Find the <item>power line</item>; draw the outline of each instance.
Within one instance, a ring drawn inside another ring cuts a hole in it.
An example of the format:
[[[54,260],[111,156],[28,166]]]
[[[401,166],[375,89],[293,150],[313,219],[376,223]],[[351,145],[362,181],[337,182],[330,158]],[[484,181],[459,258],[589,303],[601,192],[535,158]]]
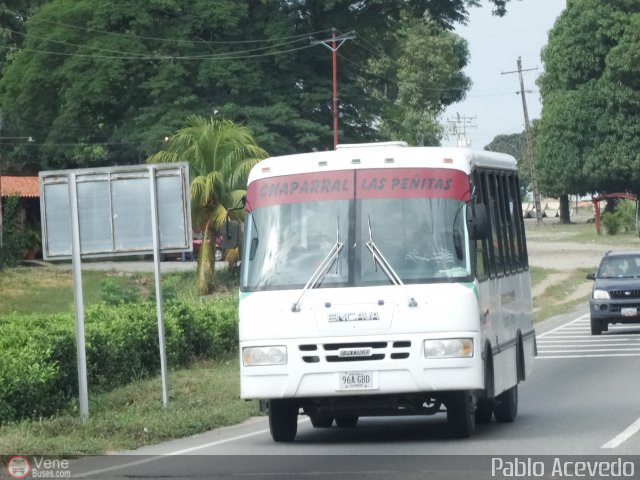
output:
[[[458,112],[455,118],[447,120],[451,127],[452,131],[458,138],[457,145],[460,147],[467,147],[471,146],[471,142],[467,135],[467,128],[477,128],[477,125],[474,125],[473,122],[477,117],[473,117],[461,116]]]
[[[185,60],[223,60],[248,59],[266,57],[284,54],[307,49],[313,47],[313,45],[304,45],[299,47],[276,51],[257,54],[245,55],[239,55],[235,52],[229,52],[222,54],[200,55],[148,55],[144,56],[124,55],[105,55],[85,54],[73,52],[58,52],[54,51],[25,48],[19,48],[20,51],[43,54],[70,57],[79,57],[99,59],[141,60],[158,61],[166,60],[170,61]],[[10,46],[0,46],[0,49],[10,49]]]
[[[328,48],[332,53],[332,65],[333,105],[332,109],[333,119],[333,141],[334,151],[337,147],[338,141],[338,131],[337,80],[337,51],[347,40],[355,38],[354,32],[349,32],[338,37],[336,34],[336,29],[332,28],[332,35],[330,39],[317,40],[311,39],[311,44],[316,45],[320,44]]]
[[[245,40],[231,41],[219,41],[176,39],[171,39],[118,32],[114,32],[75,25],[66,23],[47,20],[31,17],[29,20],[30,23],[36,22],[52,24],[71,28],[83,31],[123,37],[134,38],[164,42],[183,43],[223,45],[243,44],[254,43],[265,43],[274,41],[287,40],[295,38],[302,40],[306,40],[311,35],[315,35],[330,31],[332,29],[325,29],[314,32],[270,39]]]

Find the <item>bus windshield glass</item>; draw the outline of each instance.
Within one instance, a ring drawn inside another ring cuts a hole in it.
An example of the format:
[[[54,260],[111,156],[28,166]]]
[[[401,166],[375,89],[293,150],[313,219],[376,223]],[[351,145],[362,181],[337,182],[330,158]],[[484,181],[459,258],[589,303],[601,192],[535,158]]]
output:
[[[405,284],[469,280],[471,274],[469,248],[465,226],[465,207],[468,194],[468,180],[465,174],[456,170],[402,169],[404,176],[396,178],[399,169],[334,172],[321,192],[324,178],[318,178],[317,191],[308,194],[314,180],[307,175],[299,178],[275,181],[249,188],[245,226],[246,233],[242,264],[241,287],[243,291],[290,289],[302,289],[338,240],[345,246],[317,288],[353,286],[390,285],[390,280],[365,245],[371,238],[388,263]],[[403,178],[414,179],[414,188],[401,188]]]

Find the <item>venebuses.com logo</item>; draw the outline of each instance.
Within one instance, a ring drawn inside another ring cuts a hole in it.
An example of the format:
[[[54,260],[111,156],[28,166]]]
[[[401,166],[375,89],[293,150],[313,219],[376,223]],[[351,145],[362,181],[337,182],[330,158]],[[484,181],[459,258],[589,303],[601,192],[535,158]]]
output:
[[[10,479],[41,478],[71,478],[69,460],[40,457],[34,457],[28,458],[24,456],[11,456],[6,463],[6,471]]]
[[[7,472],[11,478],[22,479],[27,477],[31,471],[31,468],[28,459],[22,456],[15,456],[10,458],[7,464],[6,468]]]

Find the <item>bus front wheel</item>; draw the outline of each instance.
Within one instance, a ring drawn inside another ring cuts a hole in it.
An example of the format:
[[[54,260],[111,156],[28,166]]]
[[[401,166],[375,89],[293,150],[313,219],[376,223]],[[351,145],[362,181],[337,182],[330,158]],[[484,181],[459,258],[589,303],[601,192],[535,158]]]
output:
[[[295,438],[297,431],[297,426],[298,408],[295,403],[288,399],[273,399],[269,401],[269,426],[271,435],[274,441],[279,442],[290,442]]]
[[[516,418],[518,407],[518,394],[517,385],[514,386],[503,392],[495,398],[494,411],[494,415],[498,423],[512,423]]]
[[[470,438],[475,429],[475,397],[473,393],[469,391],[463,391],[461,392],[452,392],[449,396],[445,403],[447,415],[447,421],[450,430],[455,438]]]

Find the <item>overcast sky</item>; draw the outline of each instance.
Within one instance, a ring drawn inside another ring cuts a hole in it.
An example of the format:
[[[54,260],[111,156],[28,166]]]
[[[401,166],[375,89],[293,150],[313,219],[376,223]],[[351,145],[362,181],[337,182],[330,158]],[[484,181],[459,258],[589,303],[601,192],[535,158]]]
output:
[[[475,117],[470,122],[477,127],[465,129],[472,147],[482,149],[497,135],[516,133],[524,131],[524,118],[520,94],[518,73],[505,75],[501,72],[517,71],[517,58],[521,56],[523,69],[534,68],[539,70],[523,73],[525,91],[530,90],[526,97],[530,121],[539,117],[541,109],[538,90],[535,81],[542,71],[541,50],[546,45],[548,32],[565,6],[565,0],[513,0],[509,2],[506,17],[491,16],[491,7],[483,0],[483,8],[471,8],[469,24],[456,28],[456,33],[469,41],[470,61],[464,72],[472,79],[473,84],[464,101],[448,107],[441,119],[444,124],[458,114],[462,117]],[[443,140],[443,146],[455,146],[458,138],[452,134]]]

